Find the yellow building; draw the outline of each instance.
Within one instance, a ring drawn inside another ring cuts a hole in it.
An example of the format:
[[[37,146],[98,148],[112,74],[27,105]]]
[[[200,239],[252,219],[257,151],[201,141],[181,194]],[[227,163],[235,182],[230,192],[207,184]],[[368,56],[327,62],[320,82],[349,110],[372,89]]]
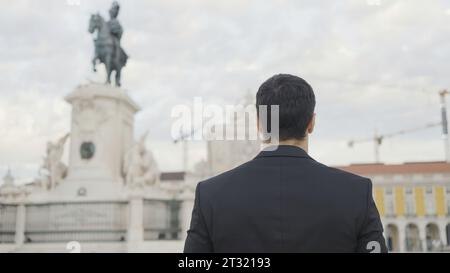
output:
[[[440,162],[423,162],[419,163],[409,163],[393,165],[377,164],[357,164],[338,168],[372,179],[373,185],[373,195],[383,223],[388,247],[392,252],[421,251],[442,251],[449,250],[450,244],[450,163]]]

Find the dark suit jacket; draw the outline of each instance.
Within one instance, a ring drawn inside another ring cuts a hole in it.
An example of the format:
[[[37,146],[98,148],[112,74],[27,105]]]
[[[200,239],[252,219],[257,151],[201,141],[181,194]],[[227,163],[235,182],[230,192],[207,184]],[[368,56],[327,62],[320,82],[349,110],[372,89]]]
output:
[[[382,235],[383,229],[378,212],[372,197],[372,184],[369,179],[326,166],[315,161],[301,148],[284,145],[273,151],[262,151],[252,160],[234,169],[199,183],[197,187],[191,223],[184,249],[186,253],[197,252],[368,252],[380,250],[386,252],[385,240]]]

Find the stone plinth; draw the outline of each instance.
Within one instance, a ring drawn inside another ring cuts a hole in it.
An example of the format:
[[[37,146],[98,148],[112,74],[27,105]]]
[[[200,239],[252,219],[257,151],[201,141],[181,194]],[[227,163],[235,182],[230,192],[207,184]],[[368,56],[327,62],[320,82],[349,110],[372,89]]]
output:
[[[134,115],[140,109],[132,100],[123,89],[101,84],[88,84],[79,86],[64,99],[72,105],[72,115],[68,172],[67,177],[60,186],[65,188],[70,187],[70,191],[82,189],[76,194],[83,194],[83,189],[90,195],[98,191],[100,195],[104,195],[104,190],[111,188],[111,183],[123,185],[122,167],[124,155],[134,143],[133,131],[134,125]]]

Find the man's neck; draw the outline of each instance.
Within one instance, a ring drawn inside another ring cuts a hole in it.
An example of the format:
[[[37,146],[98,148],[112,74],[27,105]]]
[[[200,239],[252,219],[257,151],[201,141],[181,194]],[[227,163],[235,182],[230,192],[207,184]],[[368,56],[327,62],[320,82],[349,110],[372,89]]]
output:
[[[300,140],[301,139],[290,139],[282,141],[279,142],[279,145],[289,145],[298,147],[302,149],[307,152],[308,152],[308,139],[306,136],[305,138]]]

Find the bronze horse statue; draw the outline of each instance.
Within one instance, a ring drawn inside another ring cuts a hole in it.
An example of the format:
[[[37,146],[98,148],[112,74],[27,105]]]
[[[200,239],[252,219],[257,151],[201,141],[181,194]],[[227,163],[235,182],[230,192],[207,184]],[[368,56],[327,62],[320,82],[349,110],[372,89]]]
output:
[[[97,60],[105,65],[107,76],[106,83],[111,84],[111,75],[112,71],[115,71],[115,82],[116,86],[121,86],[121,70],[126,64],[128,57],[127,55],[120,45],[120,39],[122,34],[122,30],[119,23],[114,17],[110,22],[106,22],[99,13],[91,15],[89,26],[89,32],[94,33],[97,29],[97,38],[94,39],[95,51],[93,59],[92,58],[93,71],[96,72],[96,66]],[[112,27],[119,28],[119,31],[112,29]]]

